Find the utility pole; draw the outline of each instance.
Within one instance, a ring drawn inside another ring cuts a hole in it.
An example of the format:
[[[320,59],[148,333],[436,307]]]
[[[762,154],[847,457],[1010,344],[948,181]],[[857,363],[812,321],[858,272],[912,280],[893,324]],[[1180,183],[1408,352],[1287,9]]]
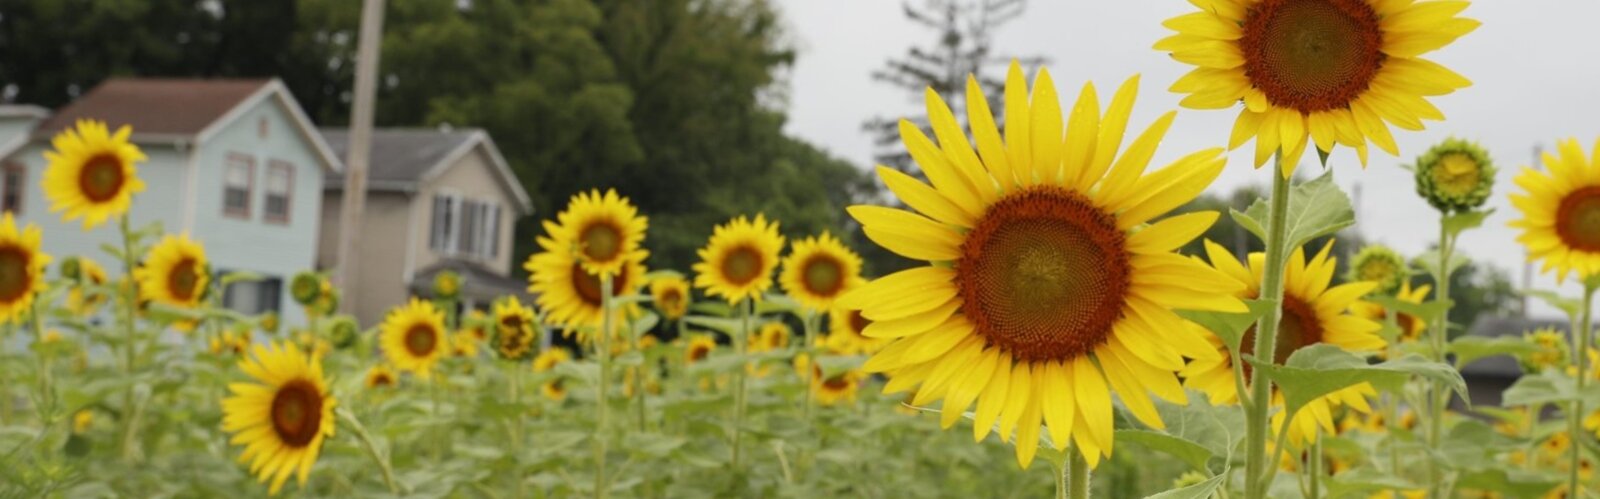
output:
[[[360,250],[360,238],[366,194],[366,184],[372,134],[376,84],[384,8],[384,0],[364,0],[361,18],[348,146],[339,233],[339,243],[336,261],[335,285],[352,292],[358,280],[357,256]],[[341,300],[341,308],[348,312],[352,310],[355,299]]]
[[[1523,247],[1524,254],[1521,281],[1521,289],[1525,291],[1532,289],[1532,277],[1534,270],[1533,264],[1527,256],[1527,248]],[[1530,167],[1536,169],[1541,169],[1543,149],[1541,144],[1535,144],[1533,148],[1533,160]],[[1521,299],[1520,314],[1522,319],[1527,319],[1529,316],[1530,301],[1527,293],[1520,293]]]

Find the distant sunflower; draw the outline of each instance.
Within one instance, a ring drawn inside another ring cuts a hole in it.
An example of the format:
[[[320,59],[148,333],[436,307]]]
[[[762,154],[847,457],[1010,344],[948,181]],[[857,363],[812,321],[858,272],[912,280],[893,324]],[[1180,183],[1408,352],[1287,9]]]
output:
[[[411,372],[425,379],[430,376],[433,366],[450,351],[443,324],[444,315],[432,302],[413,298],[407,305],[399,306],[391,310],[380,327],[380,345],[389,362],[398,370]]]
[[[843,355],[869,355],[877,352],[890,341],[889,339],[868,337],[864,335],[865,329],[873,323],[858,310],[841,307],[836,304],[830,312],[829,331],[824,343],[830,351]]]
[[[790,253],[783,258],[779,281],[786,293],[805,307],[818,312],[827,311],[836,299],[840,296],[858,279],[862,264],[861,258],[829,233],[825,232],[819,236],[796,241],[792,244]]]
[[[1396,321],[1401,333],[1400,339],[1401,343],[1417,341],[1427,327],[1427,322],[1423,319],[1407,313],[1396,313]],[[1382,306],[1375,303],[1363,301],[1358,301],[1351,307],[1351,312],[1358,316],[1377,322],[1382,322],[1387,320],[1388,311]],[[1408,278],[1402,284],[1401,288],[1395,297],[1402,301],[1415,304],[1422,304],[1431,290],[1431,285],[1425,284],[1413,289]]]
[[[1331,240],[1320,252],[1308,261],[1302,248],[1296,248],[1289,258],[1285,273],[1283,314],[1280,320],[1273,361],[1280,366],[1297,350],[1320,343],[1332,344],[1356,352],[1380,350],[1387,344],[1376,333],[1382,327],[1377,323],[1347,312],[1357,300],[1375,287],[1376,283],[1366,281],[1330,286],[1338,259],[1329,255],[1332,245]],[[1333,410],[1341,405],[1362,413],[1372,412],[1366,398],[1377,394],[1370,384],[1363,383],[1339,390],[1311,402],[1296,414],[1289,430],[1289,442],[1299,445],[1318,434],[1336,433]],[[1190,362],[1182,372],[1188,386],[1205,393],[1214,404],[1234,404],[1239,400],[1231,370],[1239,367],[1233,365],[1221,341],[1212,336],[1213,343],[1221,354],[1211,358],[1199,358]],[[1208,240],[1205,245],[1211,264],[1245,288],[1235,296],[1252,299],[1259,295],[1265,258],[1262,253],[1250,253],[1248,269],[1225,248]],[[1253,354],[1255,331],[1253,327],[1245,335],[1241,343],[1241,354]],[[1273,428],[1281,428],[1284,414],[1280,411],[1274,414]],[[1274,405],[1282,405],[1281,395],[1274,393]],[[1244,366],[1246,377],[1251,373],[1249,366]]]
[[[480,344],[476,337],[470,331],[460,330],[450,335],[450,339],[449,343],[453,356],[463,358],[474,358],[478,357]]]
[[[1520,360],[1524,370],[1532,373],[1537,373],[1549,368],[1556,368],[1565,366],[1571,356],[1566,334],[1553,328],[1547,327],[1524,333],[1524,340],[1536,347],[1536,351],[1521,356]]]
[[[1558,141],[1558,154],[1544,153],[1542,159],[1548,173],[1526,167],[1513,179],[1525,192],[1510,195],[1512,203],[1524,217],[1510,223],[1511,227],[1522,229],[1522,235],[1516,239],[1528,249],[1530,261],[1543,260],[1541,272],[1555,270],[1558,282],[1575,273],[1580,280],[1600,274],[1600,158],[1586,158],[1576,138]],[[1600,153],[1600,141],[1596,141],[1595,151]]]
[[[542,373],[551,371],[560,364],[571,360],[571,354],[567,349],[560,347],[553,347],[540,353],[533,361],[532,367],[534,372]],[[561,377],[557,377],[544,383],[541,387],[541,393],[548,399],[555,401],[563,401],[566,397],[567,391],[564,384],[565,380]]]
[[[298,481],[303,488],[318,457],[324,438],[334,436],[335,424],[333,411],[337,402],[332,396],[325,380],[320,357],[307,355],[295,346],[274,342],[269,346],[255,345],[251,356],[242,358],[237,366],[256,381],[229,384],[230,396],[222,401],[224,431],[235,434],[229,443],[246,447],[239,457],[240,462],[250,462],[250,472],[263,482],[271,480],[269,494],[276,494],[291,474],[297,474]]]
[[[394,371],[384,364],[379,364],[371,367],[366,374],[364,383],[367,389],[389,388],[397,385],[398,379]]]
[[[788,348],[791,339],[793,335],[790,327],[782,321],[771,321],[762,325],[750,346],[750,351],[774,351]]]
[[[638,214],[637,208],[614,190],[608,189],[603,195],[597,190],[575,194],[565,210],[557,215],[558,222],[546,221],[544,225],[551,238],[568,244],[564,250],[573,253],[579,263],[587,272],[597,275],[617,275],[641,252],[640,248],[648,226],[647,218]]]
[[[707,245],[697,252],[701,260],[692,267],[696,274],[694,285],[705,290],[708,296],[721,297],[734,304],[748,298],[758,299],[772,284],[772,272],[778,263],[778,256],[785,239],[779,234],[777,221],[769,222],[759,213],[753,220],[740,216],[725,224],[717,226]]]
[[[126,213],[131,205],[132,195],[145,189],[145,183],[138,178],[135,164],[147,160],[138,146],[130,142],[131,128],[125,125],[112,134],[103,121],[80,120],[75,125],[60,132],[51,141],[53,149],[44,153],[47,164],[43,177],[43,188],[51,203],[50,212],[64,211],[64,220],[69,222],[82,217],[84,230],[92,229],[109,219]]]
[[[867,375],[856,369],[851,369],[829,375],[825,374],[820,364],[810,362],[810,357],[805,354],[799,354],[794,361],[798,373],[809,382],[818,403],[824,406],[832,406],[848,402],[854,402],[860,387]]]
[[[1413,168],[1417,192],[1435,208],[1445,213],[1468,211],[1482,206],[1490,196],[1497,171],[1487,151],[1476,143],[1456,138],[1449,138],[1435,145],[1418,158]]]
[[[1322,0],[1211,0],[1195,2],[1202,10],[1166,20],[1163,25],[1177,32],[1154,45],[1156,50],[1171,52],[1172,58],[1197,67],[1172,85],[1171,91],[1188,94],[1180,104],[1193,109],[1225,109],[1244,103],[1230,138],[1230,149],[1256,138],[1255,165],[1261,166],[1275,153],[1283,153],[1284,176],[1291,175],[1310,139],[1320,151],[1329,152],[1339,143],[1355,149],[1365,166],[1369,141],[1393,156],[1400,153],[1388,126],[1422,131],[1424,120],[1442,120],[1445,116],[1425,98],[1448,94],[1471,84],[1465,77],[1419,56],[1440,48],[1479,27],[1480,21],[1456,17],[1469,3],[1447,1]]]
[[[1410,270],[1404,258],[1392,249],[1380,244],[1371,244],[1361,248],[1352,259],[1347,278],[1351,281],[1369,281],[1377,283],[1374,293],[1389,295],[1397,292],[1404,281],[1409,279]]]
[[[493,305],[494,350],[501,358],[514,361],[524,359],[538,341],[534,313],[531,309],[523,305],[516,296],[507,296]]]
[[[51,257],[40,251],[42,231],[31,223],[19,230],[12,215],[9,211],[0,216],[0,323],[17,321],[25,313],[29,311],[37,294],[45,289],[44,275]]]
[[[185,235],[167,235],[151,249],[144,263],[134,270],[134,277],[139,283],[140,297],[176,307],[190,308],[198,306],[205,295],[209,281],[207,258],[203,246]]]
[[[1172,252],[1213,225],[1215,211],[1156,218],[1196,197],[1220,174],[1226,160],[1220,147],[1189,155],[1147,176],[1146,167],[1174,114],[1168,112],[1117,157],[1137,89],[1137,77],[1122,85],[1103,115],[1093,85],[1086,85],[1066,121],[1049,71],[1040,69],[1030,96],[1020,65],[1012,63],[1006,82],[1004,142],[976,78],[968,77],[966,107],[976,151],[948,106],[930,89],[925,96],[937,144],[909,121],[900,121],[901,137],[932,186],[885,166],[877,169],[886,185],[915,212],[876,206],[849,207],[869,239],[898,255],[931,263],[882,277],[846,293],[838,305],[860,309],[881,338],[896,338],[863,366],[866,372],[895,372],[886,394],[916,388],[915,406],[943,399],[941,424],[948,429],[976,402],[975,433],[980,438],[997,426],[1001,437],[1014,440],[1019,464],[1031,464],[1044,426],[1056,448],[1066,448],[1070,437],[1093,467],[1113,450],[1113,391],[1135,417],[1155,428],[1164,427],[1149,394],[1180,404],[1187,400],[1174,372],[1182,368],[1184,355],[1216,356],[1216,352],[1172,308],[1245,312],[1244,304],[1232,296],[1243,287],[1200,263]]]
[[[541,236],[538,241],[543,251],[530,257],[523,267],[530,272],[529,292],[537,296],[538,307],[546,313],[549,322],[564,327],[569,335],[579,329],[598,329],[603,323],[602,283],[598,274],[587,271],[573,253],[562,249],[564,242]],[[641,250],[629,254],[621,264],[620,271],[612,277],[613,297],[636,295],[644,283],[645,270],[643,262],[647,254]],[[614,306],[613,324],[618,324],[627,311],[632,310],[632,305]]]
[[[487,342],[490,338],[490,329],[493,325],[489,323],[488,317],[482,310],[474,309],[470,309],[462,320],[461,328],[472,334],[475,339],[482,342]]]
[[[674,321],[684,317],[691,301],[689,285],[685,279],[676,275],[669,275],[651,279],[649,288],[655,308],[666,321]]]
[[[685,348],[685,364],[693,364],[704,360],[710,356],[717,346],[716,340],[707,335],[695,335],[690,338]]]
[[[68,291],[65,304],[67,309],[77,316],[84,317],[94,315],[108,299],[105,293],[100,290],[108,281],[108,276],[105,270],[91,259],[81,257],[72,258],[78,262],[80,281],[75,283]]]

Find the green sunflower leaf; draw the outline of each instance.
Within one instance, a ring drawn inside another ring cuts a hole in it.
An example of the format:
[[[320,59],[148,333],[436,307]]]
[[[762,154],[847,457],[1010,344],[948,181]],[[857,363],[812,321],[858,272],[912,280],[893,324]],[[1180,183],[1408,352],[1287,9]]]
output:
[[[1467,211],[1455,213],[1444,217],[1441,222],[1443,229],[1448,236],[1455,237],[1461,233],[1481,226],[1487,217],[1493,214],[1495,210],[1492,208],[1480,211]]]
[[[1210,498],[1222,484],[1227,474],[1220,474],[1200,483],[1147,496],[1146,499],[1201,499]]]
[[[1538,299],[1548,305],[1563,311],[1569,319],[1575,318],[1581,313],[1582,309],[1581,301],[1576,299],[1565,297],[1553,291],[1545,290],[1530,290],[1521,290],[1522,295]]]
[[[1213,455],[1211,451],[1195,442],[1165,433],[1155,431],[1134,429],[1123,429],[1114,431],[1114,438],[1118,443],[1127,442],[1142,446],[1151,450],[1168,454],[1184,462],[1197,470],[1207,470],[1207,463]]]
[[[1498,468],[1490,468],[1460,475],[1456,487],[1463,489],[1473,489],[1497,492],[1508,497],[1523,499],[1542,498],[1560,482],[1549,475],[1516,469]]]
[[[1410,355],[1377,364],[1369,364],[1367,360],[1331,344],[1318,344],[1303,348],[1293,353],[1284,365],[1270,365],[1250,355],[1245,359],[1254,365],[1257,372],[1262,373],[1276,383],[1283,394],[1287,411],[1294,412],[1322,396],[1365,382],[1381,389],[1396,390],[1414,375],[1441,382],[1470,403],[1464,380],[1456,369],[1447,364],[1427,360],[1420,356]]]
[[[1466,257],[1459,253],[1452,254],[1447,266],[1447,272],[1441,272],[1440,264],[1441,258],[1437,249],[1433,249],[1422,253],[1413,258],[1413,264],[1422,269],[1430,275],[1436,276],[1452,274],[1456,271],[1470,262]]]
[[[1557,370],[1548,369],[1538,375],[1523,375],[1502,394],[1502,406],[1513,406],[1555,403],[1566,403],[1577,400],[1592,404],[1600,402],[1600,385],[1586,386],[1581,393],[1572,378]]]
[[[1318,237],[1329,235],[1354,224],[1354,211],[1348,197],[1334,182],[1330,171],[1311,181],[1292,187],[1287,209],[1285,225],[1288,247],[1297,248]],[[1251,221],[1242,220],[1239,214],[1235,213],[1234,217],[1240,224],[1263,240],[1266,240],[1263,222],[1269,220],[1269,199],[1259,199],[1242,214]]]
[[[1196,323],[1209,330],[1223,340],[1230,350],[1238,351],[1244,334],[1263,316],[1271,310],[1273,305],[1269,302],[1258,300],[1243,300],[1251,312],[1245,313],[1230,313],[1207,311],[1175,310],[1179,316]]]
[[[1499,355],[1523,356],[1540,351],[1540,347],[1515,336],[1488,337],[1478,336],[1463,336],[1452,341],[1449,346],[1449,352],[1455,355],[1455,365],[1464,366],[1482,358]]]

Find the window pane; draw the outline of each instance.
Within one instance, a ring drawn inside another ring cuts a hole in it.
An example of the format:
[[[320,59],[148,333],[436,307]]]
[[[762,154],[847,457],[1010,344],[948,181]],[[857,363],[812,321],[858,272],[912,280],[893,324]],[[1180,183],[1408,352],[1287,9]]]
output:
[[[224,211],[229,213],[244,214],[249,212],[249,202],[252,164],[250,158],[239,156],[229,156],[224,177]]]

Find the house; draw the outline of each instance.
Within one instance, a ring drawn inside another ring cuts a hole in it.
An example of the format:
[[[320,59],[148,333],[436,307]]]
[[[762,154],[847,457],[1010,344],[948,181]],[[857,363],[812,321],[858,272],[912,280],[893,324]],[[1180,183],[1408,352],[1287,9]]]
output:
[[[532,214],[531,200],[487,133],[477,129],[415,129],[393,128],[373,131],[357,274],[354,284],[346,283],[343,298],[362,324],[377,324],[388,310],[411,296],[431,296],[433,277],[448,268],[463,276],[462,308],[485,308],[495,297],[512,294],[525,296],[526,282],[512,277],[512,231],[516,219]],[[318,263],[323,268],[335,267],[344,181],[342,175],[330,172],[325,180]],[[348,147],[348,132],[343,129],[324,129],[321,133],[342,158]]]
[[[169,233],[188,232],[203,243],[214,272],[246,271],[261,275],[260,281],[234,283],[224,290],[220,300],[229,308],[251,314],[277,310],[291,324],[304,320],[299,307],[291,307],[286,282],[294,273],[314,267],[324,178],[342,170],[341,163],[282,83],[274,79],[220,80],[111,78],[54,113],[31,106],[6,106],[0,112],[0,209],[13,211],[21,222],[37,224],[44,230],[43,250],[57,257],[75,255],[92,258],[114,274],[123,266],[100,248],[104,245],[121,246],[115,222],[85,232],[78,222],[67,223],[51,211],[40,184],[51,137],[81,119],[103,120],[114,130],[126,124],[134,129],[131,138],[149,158],[137,168],[147,190],[134,196],[129,219],[136,228],[156,221]]]

